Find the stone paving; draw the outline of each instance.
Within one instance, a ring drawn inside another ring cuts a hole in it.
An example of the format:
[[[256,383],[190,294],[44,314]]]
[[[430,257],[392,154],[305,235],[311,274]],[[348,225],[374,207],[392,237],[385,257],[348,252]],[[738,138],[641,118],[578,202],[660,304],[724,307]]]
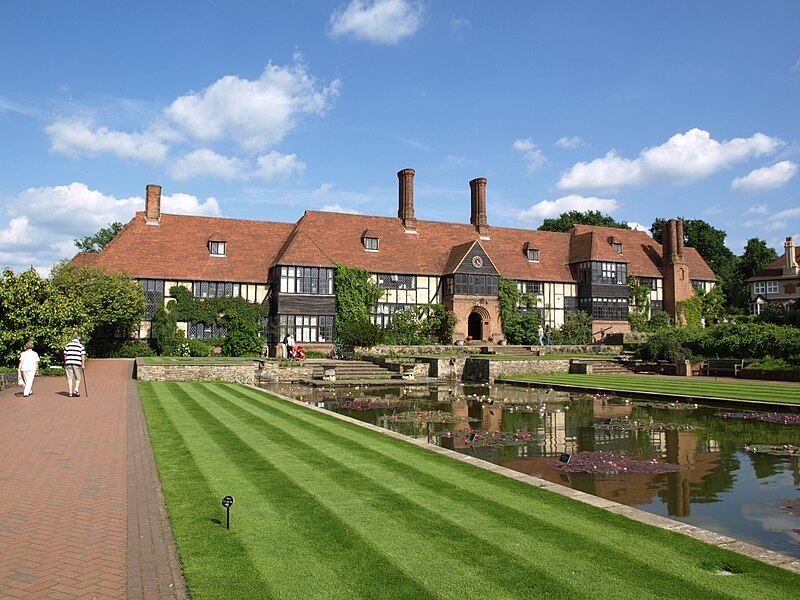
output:
[[[136,387],[131,378],[132,360],[91,360],[86,370],[85,384],[79,397],[68,397],[65,378],[41,377],[35,380],[32,397],[23,398],[19,387],[0,391],[0,590],[0,599],[187,598],[186,590],[169,528]]]

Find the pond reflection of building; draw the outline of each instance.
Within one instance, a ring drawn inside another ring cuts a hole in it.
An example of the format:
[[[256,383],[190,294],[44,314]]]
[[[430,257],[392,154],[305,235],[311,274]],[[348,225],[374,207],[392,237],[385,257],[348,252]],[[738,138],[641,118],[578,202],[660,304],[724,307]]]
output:
[[[598,419],[603,419],[630,418],[632,411],[632,406],[629,400],[628,402],[621,399],[612,399],[610,400],[607,397],[593,398],[592,407],[593,416]]]
[[[469,420],[469,403],[463,398],[458,398],[452,401],[451,409],[454,415],[460,419],[454,423],[450,430],[465,429],[470,426]]]
[[[502,405],[488,404],[482,404],[481,429],[488,431],[502,431],[502,426],[503,410]]]

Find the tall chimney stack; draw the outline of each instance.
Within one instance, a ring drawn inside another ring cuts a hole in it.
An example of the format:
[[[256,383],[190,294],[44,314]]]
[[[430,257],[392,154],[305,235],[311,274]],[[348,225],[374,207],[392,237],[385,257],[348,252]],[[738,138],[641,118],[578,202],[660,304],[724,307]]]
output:
[[[152,225],[158,225],[160,220],[161,213],[160,209],[161,195],[161,186],[159,185],[151,184],[146,186],[146,196],[145,219],[145,223]]]
[[[486,192],[487,178],[477,178],[470,181],[471,195],[471,217],[470,222],[476,229],[480,238],[489,239],[489,227],[487,223],[486,202]]]
[[[662,236],[662,271],[664,276],[663,289],[663,309],[678,323],[685,322],[683,315],[679,314],[679,303],[692,297],[694,293],[691,283],[688,267],[684,254],[683,224],[682,220],[671,219],[663,223]]]
[[[787,236],[785,240],[784,250],[785,248],[783,275],[798,275],[799,272],[798,265],[795,254],[795,248],[793,236]]]
[[[414,179],[415,171],[411,168],[400,170],[397,174],[399,182],[399,201],[398,218],[400,218],[407,233],[416,233],[416,220],[414,214]]]

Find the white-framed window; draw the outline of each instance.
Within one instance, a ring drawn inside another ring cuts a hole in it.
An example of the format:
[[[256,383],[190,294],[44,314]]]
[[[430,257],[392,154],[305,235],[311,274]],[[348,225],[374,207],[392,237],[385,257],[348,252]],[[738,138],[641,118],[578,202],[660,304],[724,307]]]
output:
[[[613,242],[612,245],[613,250],[617,252],[620,256],[623,252],[623,246],[621,242]]]
[[[281,266],[280,292],[296,294],[333,295],[333,289],[334,269],[330,268],[321,267]]]
[[[539,262],[540,258],[540,253],[539,249],[533,248],[527,248],[526,252],[528,260],[531,262]]]
[[[376,237],[364,237],[363,242],[365,250],[372,251],[379,251],[379,239]]]
[[[226,242],[222,241],[210,241],[209,246],[210,254],[213,256],[225,256],[226,252]]]
[[[754,295],[775,294],[779,293],[779,288],[778,281],[758,281],[753,283],[753,291]]]

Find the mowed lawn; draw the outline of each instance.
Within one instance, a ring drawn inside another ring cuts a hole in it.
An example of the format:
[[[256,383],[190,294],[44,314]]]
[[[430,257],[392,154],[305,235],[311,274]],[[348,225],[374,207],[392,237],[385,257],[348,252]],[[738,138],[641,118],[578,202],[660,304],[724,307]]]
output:
[[[798,597],[800,576],[671,532],[653,528],[427,450],[243,386],[222,383],[138,383],[183,568],[193,599],[225,599],[482,598],[604,598],[711,598],[784,599]],[[226,531],[222,497],[234,495],[230,531]]]
[[[632,391],[700,398],[704,397],[779,403],[786,404],[800,404],[800,384],[773,383],[762,381],[743,381],[730,378],[714,379],[710,378],[662,377],[602,374],[529,374],[516,376],[503,377],[502,380],[528,381],[537,383],[595,389],[605,389],[619,391]]]

